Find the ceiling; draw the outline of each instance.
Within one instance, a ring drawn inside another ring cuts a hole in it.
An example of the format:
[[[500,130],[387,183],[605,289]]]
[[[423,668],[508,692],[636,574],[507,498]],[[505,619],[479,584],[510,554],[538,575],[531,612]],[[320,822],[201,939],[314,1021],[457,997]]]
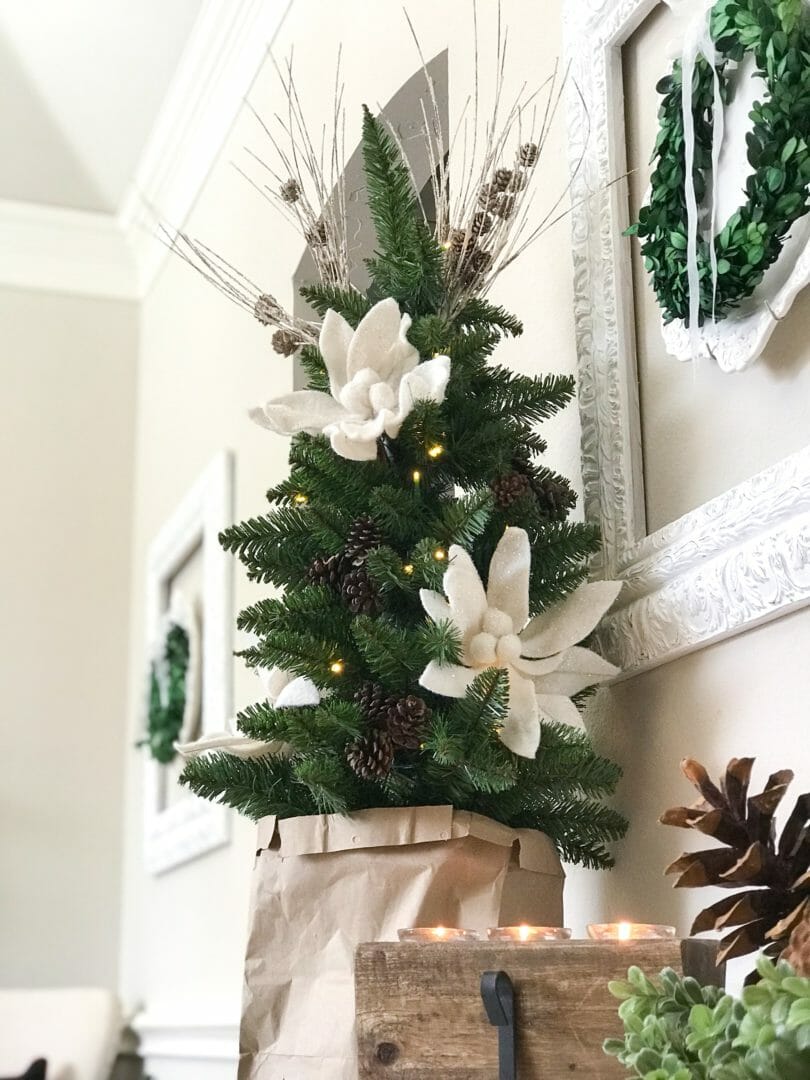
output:
[[[204,0],[0,0],[0,147],[0,199],[110,213],[119,207]]]

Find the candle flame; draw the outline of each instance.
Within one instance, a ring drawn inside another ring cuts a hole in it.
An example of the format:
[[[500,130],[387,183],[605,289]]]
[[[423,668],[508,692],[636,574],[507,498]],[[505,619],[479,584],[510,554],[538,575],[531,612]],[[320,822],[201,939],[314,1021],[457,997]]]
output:
[[[630,923],[626,921],[622,921],[618,923],[617,932],[617,938],[621,941],[627,941],[631,939],[632,935],[632,927]]]
[[[522,942],[528,940],[530,934],[530,930],[529,926],[525,924],[521,924],[518,930],[519,937]]]

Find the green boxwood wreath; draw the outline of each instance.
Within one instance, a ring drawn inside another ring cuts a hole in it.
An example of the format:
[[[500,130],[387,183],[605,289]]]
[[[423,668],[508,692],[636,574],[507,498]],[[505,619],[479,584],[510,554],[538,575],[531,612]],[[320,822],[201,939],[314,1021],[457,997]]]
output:
[[[807,212],[810,168],[810,17],[802,0],[718,0],[710,15],[710,30],[721,60],[717,69],[724,101],[730,98],[728,63],[741,61],[748,51],[754,54],[758,73],[766,80],[768,95],[752,109],[753,130],[747,134],[748,158],[752,171],[745,184],[746,199],[714,240],[717,259],[717,285],[714,300],[709,243],[699,235],[697,257],[700,285],[700,322],[709,317],[724,318],[757,288],[767,269],[777,260],[791,226]],[[679,61],[671,74],[660,81],[657,88],[664,98],[659,112],[660,128],[652,159],[658,163],[652,175],[650,199],[626,233],[645,239],[641,249],[666,324],[678,318],[689,324],[689,291],[687,261],[687,216],[685,192],[685,148],[682,108],[682,75]],[[711,163],[714,92],[714,70],[704,57],[697,58],[692,98],[695,126],[694,179],[698,205],[704,200]]]
[[[161,764],[169,764],[175,756],[174,744],[180,735],[183,726],[187,703],[188,688],[187,683],[191,649],[189,632],[178,624],[173,622],[168,625],[162,645],[162,661],[165,666],[165,697],[161,690],[156,661],[150,665],[147,725],[147,735],[140,745],[147,745],[151,756]]]

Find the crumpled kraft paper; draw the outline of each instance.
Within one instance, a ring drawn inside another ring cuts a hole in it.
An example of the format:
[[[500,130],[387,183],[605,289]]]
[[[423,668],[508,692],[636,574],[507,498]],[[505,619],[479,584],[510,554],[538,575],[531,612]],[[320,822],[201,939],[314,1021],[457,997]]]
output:
[[[357,1074],[354,1025],[353,953],[359,942],[396,940],[398,928],[439,925],[478,929],[527,922],[536,925],[562,925],[563,871],[553,842],[538,831],[513,829],[478,815],[443,806],[367,810],[349,816],[322,815],[276,821],[273,817],[260,820],[246,963],[238,1080],[355,1080]]]

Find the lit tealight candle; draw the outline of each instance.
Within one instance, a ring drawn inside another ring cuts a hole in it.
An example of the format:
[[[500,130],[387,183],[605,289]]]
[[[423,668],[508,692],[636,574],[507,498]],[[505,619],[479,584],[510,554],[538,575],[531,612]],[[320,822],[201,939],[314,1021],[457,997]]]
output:
[[[417,942],[421,943],[477,941],[480,937],[475,930],[445,927],[440,925],[435,927],[423,927],[400,929],[398,935],[400,942]]]
[[[571,938],[571,930],[566,928],[543,926],[532,926],[525,924],[517,926],[499,927],[489,928],[487,934],[490,941],[521,943],[544,941],[563,941]]]
[[[621,921],[616,923],[600,924],[591,924],[587,926],[588,935],[591,939],[599,941],[645,941],[674,939],[677,930],[672,926],[653,924],[634,923],[627,921]]]

